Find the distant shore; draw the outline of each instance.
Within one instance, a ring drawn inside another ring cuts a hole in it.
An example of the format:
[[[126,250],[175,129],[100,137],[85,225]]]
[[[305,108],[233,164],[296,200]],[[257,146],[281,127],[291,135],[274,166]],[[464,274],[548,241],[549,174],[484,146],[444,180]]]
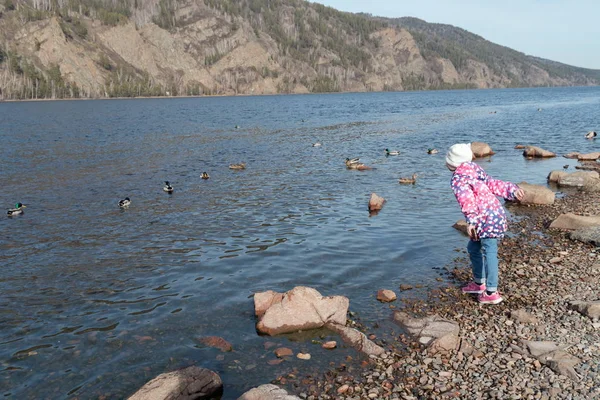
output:
[[[493,88],[472,88],[450,89],[434,89],[420,90],[390,91],[348,92],[327,92],[305,93],[282,93],[260,94],[230,94],[208,95],[194,95],[162,96],[115,97],[75,98],[39,99],[0,99],[0,103],[35,102],[73,101],[111,100],[125,100],[148,99],[174,99],[197,98],[243,97],[248,97],[304,95],[318,95],[341,94],[379,93],[405,93],[428,92],[437,92],[450,91],[454,92],[469,91],[502,90],[539,89],[548,89],[553,88],[557,89],[564,88],[585,88],[600,87],[600,85],[586,85],[584,86],[550,86],[515,87]]]

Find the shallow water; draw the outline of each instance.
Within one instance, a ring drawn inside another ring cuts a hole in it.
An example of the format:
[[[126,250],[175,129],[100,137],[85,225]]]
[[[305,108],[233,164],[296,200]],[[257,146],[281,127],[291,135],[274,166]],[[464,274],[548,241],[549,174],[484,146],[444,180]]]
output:
[[[313,353],[312,362],[294,360],[275,367],[265,364],[272,354],[254,328],[252,293],[268,289],[284,291],[298,285],[309,285],[328,295],[341,294],[350,297],[351,307],[369,325],[390,317],[374,297],[378,288],[396,289],[402,283],[436,286],[439,268],[449,263],[466,240],[450,226],[462,216],[448,185],[450,175],[444,166],[444,152],[452,143],[478,140],[490,143],[497,154],[479,162],[490,174],[501,179],[543,184],[548,171],[576,163],[562,158],[528,161],[513,146],[518,143],[535,144],[559,153],[599,151],[597,142],[583,139],[588,130],[598,130],[599,88],[533,89],[205,98],[0,103],[1,175],[4,186],[0,199],[6,208],[18,201],[28,205],[23,216],[0,219],[0,394],[14,399],[127,397],[157,374],[193,363],[220,372],[225,384],[224,398],[235,398],[250,387],[269,382],[287,368],[297,368],[300,374],[319,372],[330,359],[353,353],[349,348],[325,354],[306,337],[278,338],[274,341]],[[201,346],[197,337],[219,335],[232,342],[235,352],[226,354]],[[388,199],[383,211],[370,218],[366,205],[371,191]],[[346,170],[343,159],[357,156],[374,171]],[[398,177],[419,173],[417,185],[398,185]],[[133,204],[121,211],[116,203],[128,195]],[[234,172],[227,165],[245,161],[248,169]],[[166,179],[176,188],[171,196],[161,190]],[[385,147],[401,151],[401,156],[384,156]],[[429,147],[439,148],[441,154],[427,155]],[[204,170],[212,179],[199,179]]]

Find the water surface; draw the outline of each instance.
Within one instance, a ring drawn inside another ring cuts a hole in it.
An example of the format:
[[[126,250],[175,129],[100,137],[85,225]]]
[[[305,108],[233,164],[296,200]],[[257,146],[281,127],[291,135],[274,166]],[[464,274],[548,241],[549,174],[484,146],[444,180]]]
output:
[[[273,368],[265,363],[273,357],[254,328],[252,293],[264,290],[286,291],[297,285],[311,285],[326,295],[345,294],[365,323],[377,323],[390,315],[373,297],[379,288],[395,289],[402,283],[436,286],[439,270],[456,256],[454,249],[465,245],[465,239],[450,227],[461,215],[449,185],[450,174],[444,167],[444,151],[453,143],[479,140],[490,143],[497,154],[479,162],[488,172],[501,179],[543,184],[548,171],[575,162],[561,158],[528,162],[514,146],[518,143],[538,144],[557,153],[598,151],[597,142],[583,139],[588,130],[598,130],[600,87],[498,90],[206,98],[0,103],[1,175],[4,187],[0,200],[6,209],[18,201],[29,205],[23,216],[0,219],[0,394],[13,399],[127,397],[155,375],[194,363],[218,371],[225,382],[225,398],[235,398],[250,387],[269,382],[288,368],[297,368],[300,374],[327,368],[326,360],[354,353],[350,348],[324,354],[306,338],[278,338],[275,342],[312,352],[312,362],[294,360]],[[196,338],[209,335],[223,336],[233,344],[235,351],[227,354],[202,346]],[[371,191],[389,200],[380,214],[370,217],[366,205]],[[345,169],[343,159],[358,156],[375,170],[363,172]],[[417,185],[398,185],[398,177],[419,173]],[[127,210],[120,210],[116,203],[127,195],[133,202]],[[233,172],[227,165],[246,161],[247,170]],[[166,179],[176,188],[171,196],[161,190]],[[401,151],[400,157],[385,157],[383,148]],[[438,148],[441,154],[427,155],[427,148]],[[210,174],[210,180],[199,179],[203,170]]]

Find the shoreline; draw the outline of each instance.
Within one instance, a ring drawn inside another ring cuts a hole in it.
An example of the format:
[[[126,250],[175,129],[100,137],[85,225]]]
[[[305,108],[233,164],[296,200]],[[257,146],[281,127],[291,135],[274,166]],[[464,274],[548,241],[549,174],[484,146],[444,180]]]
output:
[[[0,98],[0,104],[5,103],[42,102],[71,101],[115,100],[159,99],[215,98],[232,97],[257,97],[270,96],[323,95],[381,93],[412,93],[435,92],[451,92],[474,91],[499,90],[548,89],[573,88],[598,88],[600,85],[568,86],[537,86],[515,87],[489,88],[453,89],[437,89],[415,90],[391,91],[371,91],[357,92],[349,91],[343,92],[289,93],[239,94],[205,95],[150,96],[122,97],[67,98],[45,99],[4,99]]]
[[[430,292],[427,300],[410,300],[395,309],[417,317],[436,315],[460,325],[460,348],[449,352],[433,354],[415,338],[400,333],[391,344],[375,339],[387,352],[379,359],[371,357],[368,364],[356,369],[341,367],[286,388],[304,399],[415,399],[446,398],[551,399],[560,398],[579,399],[600,398],[600,326],[591,319],[572,309],[570,301],[594,301],[598,299],[596,289],[600,280],[600,252],[594,246],[569,239],[564,231],[551,231],[545,226],[560,214],[572,212],[582,215],[600,215],[600,193],[572,192],[555,201],[554,205],[529,207],[509,206],[513,216],[508,233],[499,249],[501,288],[505,300],[497,305],[480,305],[474,296],[461,293],[460,286],[470,280],[470,266],[464,251],[454,267],[445,266],[447,285]],[[557,343],[566,352],[580,361],[574,367],[575,375],[569,377],[557,373],[526,351],[526,341],[549,341]],[[531,319],[520,320],[516,315],[524,311]]]

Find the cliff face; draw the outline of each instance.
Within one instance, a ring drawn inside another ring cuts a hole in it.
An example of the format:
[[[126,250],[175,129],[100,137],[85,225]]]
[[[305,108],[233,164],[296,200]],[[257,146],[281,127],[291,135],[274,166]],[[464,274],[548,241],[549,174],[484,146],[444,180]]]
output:
[[[527,56],[485,41],[464,31],[460,40],[430,28],[425,22],[383,20],[365,16],[338,12],[330,8],[297,0],[261,1],[198,0],[130,2],[123,0],[118,8],[92,8],[83,1],[60,4],[6,0],[0,7],[0,86],[2,98],[100,97],[153,95],[248,94],[298,93],[340,91],[371,91],[467,88],[494,88],[514,86],[594,85],[599,83],[600,72],[571,67]]]

